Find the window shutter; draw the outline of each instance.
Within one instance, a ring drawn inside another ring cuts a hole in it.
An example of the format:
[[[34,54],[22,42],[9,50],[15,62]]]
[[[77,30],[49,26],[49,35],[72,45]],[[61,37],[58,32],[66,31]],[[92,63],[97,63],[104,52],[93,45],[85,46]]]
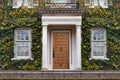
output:
[[[91,0],[85,0],[85,4],[86,6],[90,6],[91,4]]]

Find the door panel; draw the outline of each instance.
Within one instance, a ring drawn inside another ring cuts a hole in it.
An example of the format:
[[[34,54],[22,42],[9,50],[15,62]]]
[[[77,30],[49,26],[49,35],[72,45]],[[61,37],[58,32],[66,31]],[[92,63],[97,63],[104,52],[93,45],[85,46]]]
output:
[[[69,69],[69,32],[53,32],[53,42],[52,40],[53,46],[53,69]]]

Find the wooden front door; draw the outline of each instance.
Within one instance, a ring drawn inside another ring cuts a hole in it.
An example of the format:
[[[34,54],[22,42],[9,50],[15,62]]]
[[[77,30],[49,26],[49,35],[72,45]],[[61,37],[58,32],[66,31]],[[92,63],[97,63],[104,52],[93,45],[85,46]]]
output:
[[[52,42],[53,46],[53,69],[69,69],[69,32],[53,32],[53,38]]]

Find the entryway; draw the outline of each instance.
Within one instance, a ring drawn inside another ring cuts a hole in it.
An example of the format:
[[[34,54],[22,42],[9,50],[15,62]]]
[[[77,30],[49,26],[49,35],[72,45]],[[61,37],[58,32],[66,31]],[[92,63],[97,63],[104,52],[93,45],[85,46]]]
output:
[[[43,46],[42,55],[42,70],[46,71],[49,70],[67,70],[81,70],[82,66],[81,65],[81,40],[82,42],[81,33],[81,23],[82,17],[80,16],[42,16],[42,42]]]

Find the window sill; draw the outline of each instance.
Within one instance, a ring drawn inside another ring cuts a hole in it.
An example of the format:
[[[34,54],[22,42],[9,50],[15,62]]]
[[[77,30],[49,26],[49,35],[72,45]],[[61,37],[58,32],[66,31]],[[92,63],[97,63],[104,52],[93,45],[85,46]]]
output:
[[[33,60],[33,58],[13,58],[10,60]]]
[[[92,59],[99,60],[109,60],[109,58],[91,58],[88,60],[94,60]]]
[[[98,6],[95,5],[93,6],[89,6],[89,8],[94,8]],[[100,6],[103,8],[108,8],[108,6]]]
[[[25,6],[23,7],[30,8],[34,8],[34,6]],[[22,6],[14,6],[11,8],[20,8]]]

